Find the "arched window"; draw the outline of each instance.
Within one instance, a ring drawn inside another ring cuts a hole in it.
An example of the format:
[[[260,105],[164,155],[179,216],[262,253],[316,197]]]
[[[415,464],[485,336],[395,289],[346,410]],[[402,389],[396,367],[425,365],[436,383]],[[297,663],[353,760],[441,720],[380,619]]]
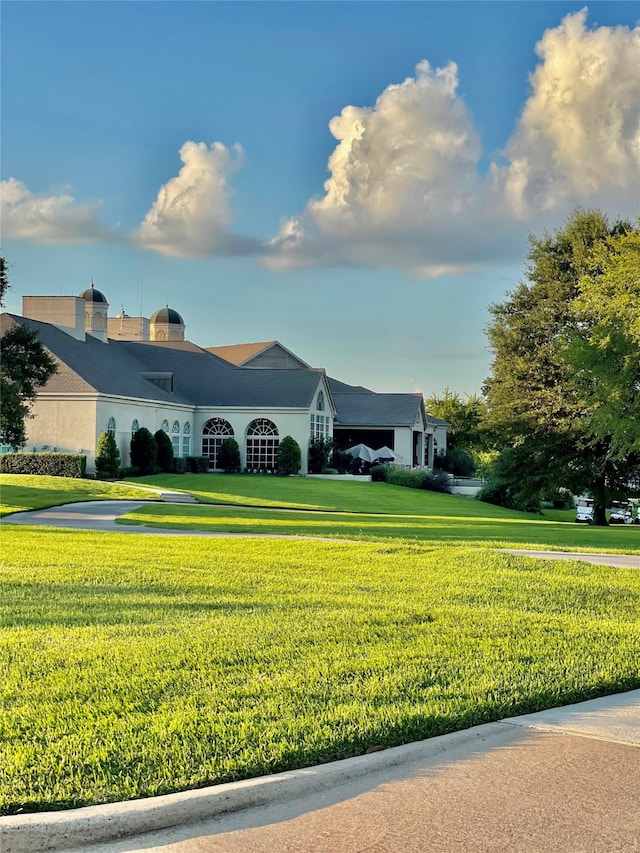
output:
[[[185,457],[190,456],[191,452],[191,426],[189,422],[185,422],[183,426],[182,451],[183,449],[182,455]]]
[[[180,455],[180,424],[178,420],[174,420],[172,427],[172,434],[171,439],[173,448],[174,456],[177,457]]]
[[[108,421],[107,427],[107,431],[115,441],[116,433],[116,422],[114,417],[110,417]]]
[[[246,467],[250,470],[275,471],[277,464],[277,454],[279,445],[278,430],[273,422],[265,418],[257,418],[248,426],[246,436]]]
[[[325,401],[323,391],[319,391],[317,399],[317,402],[316,407],[318,411],[324,411],[325,405]]]
[[[134,419],[132,423],[131,430],[132,438],[139,429],[139,423],[138,419]]]
[[[211,468],[215,469],[219,468],[218,461],[218,455],[224,439],[230,437],[234,436],[233,428],[229,422],[222,418],[212,418],[204,425],[202,433],[202,456],[207,456],[210,460],[209,464]]]
[[[162,422],[161,428],[165,433],[169,433],[169,424],[168,420],[164,419]]]

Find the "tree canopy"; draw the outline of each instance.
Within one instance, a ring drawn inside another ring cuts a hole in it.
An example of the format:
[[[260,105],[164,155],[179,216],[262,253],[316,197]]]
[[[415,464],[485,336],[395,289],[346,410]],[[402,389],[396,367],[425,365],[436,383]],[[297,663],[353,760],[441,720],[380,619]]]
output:
[[[1,354],[0,369],[0,441],[17,450],[26,445],[26,427],[25,422],[30,416],[31,406],[36,396],[38,388],[42,387],[57,370],[57,366],[38,338],[37,334],[24,326],[17,324],[4,333],[0,341]],[[6,260],[0,257],[0,305],[9,286]]]
[[[612,427],[613,418],[623,418],[628,422],[638,417],[638,395],[627,386],[632,377],[634,360],[628,349],[619,353],[618,364],[628,364],[628,372],[619,379],[618,396],[609,394],[608,417],[600,416],[609,369],[604,366],[602,343],[615,350],[622,306],[632,306],[624,311],[630,335],[635,328],[634,297],[627,298],[628,272],[633,252],[632,226],[618,222],[612,228],[603,214],[593,210],[575,210],[563,228],[539,238],[531,237],[526,282],[521,282],[504,302],[490,307],[492,318],[487,331],[493,355],[492,374],[486,381],[487,425],[502,439],[506,452],[501,465],[501,477],[529,503],[547,491],[563,487],[576,494],[587,490],[593,496],[595,523],[605,523],[606,500],[625,488],[631,471],[637,464],[637,437]],[[605,290],[614,298],[605,309],[601,304]],[[604,379],[599,381],[593,369],[597,363]]]

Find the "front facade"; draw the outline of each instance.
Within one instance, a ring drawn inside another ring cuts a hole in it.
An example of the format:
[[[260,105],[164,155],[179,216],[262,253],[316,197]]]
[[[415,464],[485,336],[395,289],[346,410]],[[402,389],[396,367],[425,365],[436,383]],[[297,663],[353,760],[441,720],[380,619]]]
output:
[[[108,301],[93,286],[78,297],[24,297],[22,317],[2,314],[3,332],[13,323],[22,323],[35,331],[58,364],[58,371],[38,394],[27,427],[26,452],[44,450],[85,454],[92,472],[99,435],[108,430],[119,448],[122,466],[128,466],[131,437],[142,426],[153,433],[162,428],[170,437],[176,457],[207,456],[212,470],[219,469],[218,458],[223,439],[235,438],[240,450],[242,468],[251,471],[275,471],[279,443],[285,435],[294,438],[301,448],[303,473],[307,468],[309,443],[316,438],[333,438],[337,447],[347,447],[351,437],[374,433],[378,444],[392,447],[408,465],[432,464],[433,438],[420,394],[381,395],[329,379],[322,369],[312,368],[277,341],[205,350],[185,339],[183,318],[167,306],[150,318],[107,317]]]

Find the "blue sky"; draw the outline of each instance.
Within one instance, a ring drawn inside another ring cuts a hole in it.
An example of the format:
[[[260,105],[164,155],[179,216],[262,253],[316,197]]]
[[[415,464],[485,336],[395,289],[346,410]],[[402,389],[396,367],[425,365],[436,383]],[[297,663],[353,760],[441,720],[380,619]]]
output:
[[[484,333],[488,304],[501,300],[523,275],[528,234],[556,227],[576,205],[599,206],[613,219],[638,212],[639,29],[636,3],[492,2],[4,2],[2,6],[2,250],[11,265],[7,309],[19,314],[22,294],[79,294],[92,279],[110,301],[111,313],[149,314],[166,303],[183,314],[189,338],[203,347],[275,339],[334,377],[382,391],[478,392],[491,363]]]

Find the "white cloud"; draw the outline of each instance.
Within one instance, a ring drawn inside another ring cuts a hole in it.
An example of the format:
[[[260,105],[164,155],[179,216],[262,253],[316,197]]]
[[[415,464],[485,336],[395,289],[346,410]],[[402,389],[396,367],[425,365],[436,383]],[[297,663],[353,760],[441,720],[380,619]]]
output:
[[[416,76],[384,90],[372,108],[348,106],[328,125],[338,144],[328,162],[329,176],[323,197],[310,200],[302,213],[285,220],[261,261],[272,269],[292,269],[313,265],[399,267],[425,279],[468,271],[471,265],[510,258],[521,253],[527,228],[539,228],[542,214],[566,215],[576,204],[612,207],[614,213],[627,215],[637,199],[640,146],[640,30],[623,27],[586,29],[586,10],[566,17],[557,28],[546,31],[536,48],[541,61],[531,78],[532,91],[505,151],[506,165],[493,164],[487,176],[480,174],[481,143],[473,120],[458,92],[457,67],[452,63],[436,70],[423,61],[416,67]]]
[[[431,266],[449,263],[448,251],[441,252],[442,242],[449,243],[459,220],[465,220],[476,204],[480,186],[477,167],[481,154],[480,139],[464,102],[457,93],[457,68],[454,63],[433,70],[425,60],[416,67],[416,76],[386,88],[372,108],[346,107],[328,125],[338,144],[328,162],[329,175],[322,198],[310,201],[302,214],[285,221],[263,261],[270,268],[284,269],[316,263],[376,266]]]
[[[243,152],[239,144],[229,148],[217,141],[209,148],[206,143],[187,141],[179,151],[183,165],[178,174],[161,187],[155,201],[134,236],[141,245],[168,256],[200,258],[218,255],[249,254],[257,250],[257,241],[232,235],[228,230],[232,220],[229,204],[230,190],[228,176],[243,164]]]
[[[587,9],[566,17],[558,27],[545,32],[535,49],[541,61],[531,77],[532,94],[527,101],[515,131],[506,148],[509,165],[492,169],[492,191],[517,215],[525,217],[538,211],[551,211],[581,203],[629,204],[630,192],[637,198],[640,163],[640,28],[602,27],[592,30],[586,28]]]
[[[98,204],[76,203],[73,196],[67,194],[46,196],[32,193],[24,183],[13,178],[0,182],[2,232],[4,239],[21,239],[48,244],[64,244],[83,243],[118,239],[117,235],[101,223],[96,214]]]

